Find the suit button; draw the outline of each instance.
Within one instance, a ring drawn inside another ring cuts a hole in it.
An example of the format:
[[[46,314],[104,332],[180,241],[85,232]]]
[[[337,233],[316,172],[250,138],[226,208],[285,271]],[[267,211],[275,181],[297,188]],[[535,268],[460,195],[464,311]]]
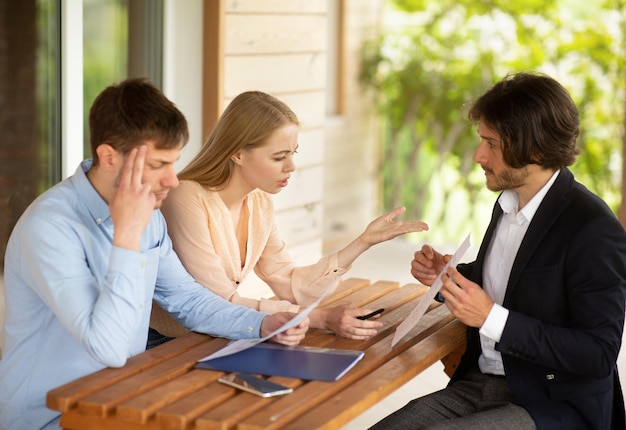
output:
[[[547,374],[546,376],[546,380],[553,380],[555,379],[555,375],[553,374]]]

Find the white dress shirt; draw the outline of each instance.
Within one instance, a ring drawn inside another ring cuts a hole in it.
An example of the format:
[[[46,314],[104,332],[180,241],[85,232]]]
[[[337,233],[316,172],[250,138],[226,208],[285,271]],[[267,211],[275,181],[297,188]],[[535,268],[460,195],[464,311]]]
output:
[[[519,203],[519,196],[514,190],[504,190],[498,200],[503,212],[498,222],[493,238],[486,255],[483,273],[483,288],[495,303],[479,332],[482,351],[479,361],[480,370],[484,373],[499,375],[504,375],[504,369],[500,352],[495,350],[495,343],[499,342],[510,311],[502,306],[511,270],[518,251],[530,223],[539,206],[558,175],[559,171],[556,171],[545,185],[522,209],[518,211]]]

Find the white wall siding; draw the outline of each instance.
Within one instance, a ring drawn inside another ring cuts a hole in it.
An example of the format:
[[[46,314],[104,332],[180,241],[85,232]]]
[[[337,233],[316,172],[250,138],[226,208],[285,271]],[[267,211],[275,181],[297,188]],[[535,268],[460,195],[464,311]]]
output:
[[[343,111],[338,115],[327,118],[325,126],[324,197],[324,226],[325,252],[329,252],[346,244],[359,234],[374,217],[380,214],[378,193],[379,185],[378,165],[379,161],[379,125],[367,94],[363,91],[358,82],[361,49],[363,41],[374,37],[378,31],[378,24],[382,2],[378,0],[345,0],[344,5],[343,27],[341,83],[338,87],[343,103]]]
[[[199,150],[202,144],[202,90],[203,70],[202,66],[203,56],[202,36],[203,16],[203,0],[165,0],[164,22],[163,91],[177,106],[185,116],[188,122],[190,134],[189,142],[182,152],[180,160],[176,164],[177,170],[181,170]]]
[[[288,187],[280,193],[274,196],[277,224],[294,260],[299,264],[312,263],[321,257],[324,171],[323,167],[326,71],[327,21],[327,3],[323,1],[225,1],[224,55],[224,86],[225,106],[237,95],[246,90],[260,90],[274,95],[289,105],[299,117],[301,124],[298,153],[296,157],[297,169],[292,176]]]

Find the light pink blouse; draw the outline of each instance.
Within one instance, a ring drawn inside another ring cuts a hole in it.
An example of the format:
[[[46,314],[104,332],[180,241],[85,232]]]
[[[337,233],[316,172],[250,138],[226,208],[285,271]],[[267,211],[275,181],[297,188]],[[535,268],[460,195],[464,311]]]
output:
[[[216,192],[207,190],[195,181],[182,181],[178,187],[170,191],[161,209],[167,221],[169,235],[172,239],[174,248],[187,270],[199,283],[232,302],[244,305],[268,313],[283,311],[298,312],[299,305],[306,306],[313,302],[327,289],[336,287],[347,269],[338,267],[336,253],[322,258],[315,265],[296,267],[290,257],[275,225],[272,198],[266,192],[256,190],[248,194],[245,201],[249,213],[248,224],[248,238],[245,262],[242,264],[235,230],[229,210]],[[237,293],[238,286],[252,269],[267,284],[279,300],[242,297]]]

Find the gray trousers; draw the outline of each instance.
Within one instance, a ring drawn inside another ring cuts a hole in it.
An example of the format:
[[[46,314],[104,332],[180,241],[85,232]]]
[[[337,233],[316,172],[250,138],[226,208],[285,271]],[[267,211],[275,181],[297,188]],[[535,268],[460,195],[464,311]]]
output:
[[[405,429],[453,430],[503,430],[507,429],[516,430],[537,430],[534,421],[525,409],[514,403],[513,395],[508,387],[504,378],[483,374],[477,369],[469,372],[464,379],[456,382],[444,389],[411,401],[407,405],[388,416],[371,427],[372,430]]]

